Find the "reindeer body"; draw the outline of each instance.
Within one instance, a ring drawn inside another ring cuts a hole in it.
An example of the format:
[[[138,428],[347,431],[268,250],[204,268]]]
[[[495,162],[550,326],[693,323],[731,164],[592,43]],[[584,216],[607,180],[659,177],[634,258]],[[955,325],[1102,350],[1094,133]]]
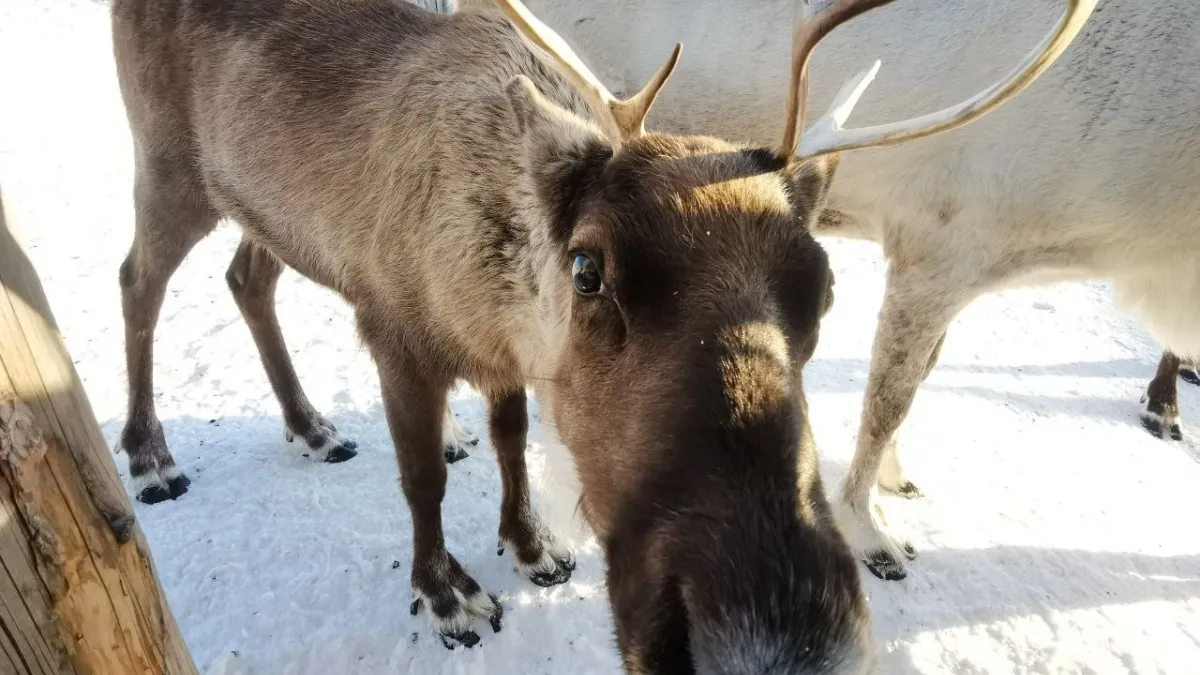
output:
[[[152,502],[179,496],[188,486],[169,453],[153,407],[151,342],[167,279],[193,246],[227,216],[245,231],[226,278],[255,339],[288,429],[326,462],[350,460],[356,448],[308,403],[288,356],[273,309],[274,285],[285,264],[341,294],[354,308],[359,332],[379,367],[383,400],[412,517],[414,610],[425,608],[448,646],[478,643],[471,619],[488,618],[500,630],[500,605],[465,572],[444,546],[440,514],[448,473],[440,439],[446,391],[456,378],[467,378],[489,399],[489,430],[504,481],[499,533],[522,575],[543,586],[565,582],[575,564],[531,507],[525,463],[526,383],[533,383],[575,460],[584,492],[582,508],[605,548],[619,647],[631,673],[867,673],[874,667],[873,637],[856,566],[825,502],[803,398],[801,371],[816,345],[818,321],[831,300],[829,262],[808,231],[824,199],[831,171],[820,161],[793,166],[770,152],[707,138],[631,134],[618,149],[597,129],[577,91],[534,56],[503,16],[489,11],[436,16],[396,0],[113,0],[114,46],[136,153],[135,242],[121,270],[131,408],[122,439],[141,499]]]
[[[254,241],[307,277],[340,293],[354,306],[360,322],[380,336],[420,344],[437,363],[430,368],[449,368],[489,388],[523,386],[528,377],[547,376],[546,348],[536,291],[547,244],[514,220],[508,192],[519,190],[517,160],[524,140],[513,132],[504,84],[519,72],[540,75],[537,86],[566,106],[583,105],[523,47],[503,22],[475,15],[450,18],[384,2],[330,3],[328,11],[272,0],[237,17],[219,3],[178,3],[190,16],[172,26],[182,67],[192,71],[187,90],[171,84],[131,96],[141,156],[194,154],[199,187],[220,213],[234,218]],[[162,101],[188,101],[185,109],[163,120]],[[118,34],[117,49],[131,43]]]
[[[895,147],[847,155],[840,166],[816,233],[871,239],[882,245],[889,267],[855,460],[840,500],[835,502],[851,545],[877,576],[902,579],[912,545],[889,532],[875,509],[876,486],[911,498],[921,493],[903,474],[895,449],[896,435],[919,385],[933,367],[950,322],[975,296],[1004,287],[1093,278],[1112,279],[1118,305],[1142,319],[1151,333],[1169,349],[1183,355],[1200,353],[1200,70],[1200,4],[1183,0],[1153,3],[1105,0],[1061,62],[1008,106],[963,129]],[[776,137],[786,66],[758,55],[783,51],[791,39],[793,1],[661,0],[531,0],[530,7],[563,30],[609,82],[634,81],[651,67],[644,40],[648,34],[700,45],[677,73],[679,93],[655,110],[660,127],[678,132],[702,127],[730,137],[759,142]],[[1060,3],[1049,0],[989,3],[976,0],[917,0],[888,6],[843,27],[813,55],[812,105],[820,109],[847,75],[877,55],[882,61],[881,81],[855,109],[851,124],[871,124],[951,104],[1007,68],[1014,56],[1035,42]],[[1178,424],[1174,418],[1156,421],[1159,429]]]

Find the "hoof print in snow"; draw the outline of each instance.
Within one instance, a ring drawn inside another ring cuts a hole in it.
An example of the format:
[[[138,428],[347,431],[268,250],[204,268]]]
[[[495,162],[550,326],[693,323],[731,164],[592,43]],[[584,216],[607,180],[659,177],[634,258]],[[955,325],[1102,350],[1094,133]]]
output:
[[[459,447],[447,445],[444,449],[444,453],[447,464],[453,464],[469,457],[470,455],[463,449]]]
[[[455,650],[457,646],[461,645],[469,649],[475,647],[480,641],[480,637],[473,631],[469,630],[462,633],[455,634],[447,633],[441,634],[440,637],[443,645],[450,650]]]
[[[891,555],[883,551],[878,551],[870,553],[864,562],[868,568],[877,578],[887,581],[897,581],[906,578],[907,574],[902,565],[893,559]]]

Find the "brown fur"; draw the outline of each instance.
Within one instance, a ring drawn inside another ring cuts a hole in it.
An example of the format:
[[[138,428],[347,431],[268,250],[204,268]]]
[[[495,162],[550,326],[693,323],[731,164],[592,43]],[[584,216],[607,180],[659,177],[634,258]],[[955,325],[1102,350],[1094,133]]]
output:
[[[378,364],[384,405],[414,526],[413,588],[444,636],[471,645],[470,616],[498,616],[498,608],[445,549],[440,521],[447,471],[439,440],[447,390],[458,377],[472,382],[489,400],[489,428],[504,482],[499,533],[527,575],[539,583],[564,582],[574,564],[531,508],[525,462],[525,386],[532,383],[577,464],[584,513],[605,547],[619,645],[630,673],[858,673],[873,667],[870,623],[856,567],[830,516],[818,472],[800,376],[831,298],[832,277],[825,254],[809,233],[831,179],[831,162],[787,166],[766,149],[745,149],[711,138],[646,135],[613,152],[577,94],[540,62],[499,15],[481,10],[438,16],[394,0],[113,0],[115,56],[137,151],[137,226],[133,248],[122,270],[131,380],[129,421],[122,439],[136,473],[172,495],[181,490],[150,399],[150,341],[167,279],[191,247],[223,216],[238,221],[246,234],[227,277],[258,346],[290,432],[345,459],[354,451],[308,403],[290,363],[272,307],[275,281],[284,264],[340,293],[354,308],[360,334]],[[571,269],[579,251],[600,265],[606,290],[594,297],[575,294]]]
[[[1158,438],[1182,440],[1183,436],[1178,399],[1177,378],[1181,378],[1194,384],[1200,384],[1197,374],[1197,364],[1183,359],[1169,350],[1163,350],[1155,376],[1148,385],[1146,393],[1141,401],[1147,406],[1141,417],[1143,426]]]

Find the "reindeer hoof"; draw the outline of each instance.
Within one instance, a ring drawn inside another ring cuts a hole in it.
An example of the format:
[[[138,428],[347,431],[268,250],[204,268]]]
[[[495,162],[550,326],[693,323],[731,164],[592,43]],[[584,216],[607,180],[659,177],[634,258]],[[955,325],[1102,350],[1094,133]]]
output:
[[[447,464],[453,464],[469,457],[470,455],[461,447],[450,445],[444,447],[444,454]]]
[[[887,551],[880,550],[870,552],[864,562],[868,568],[877,578],[887,581],[897,581],[906,578],[907,573],[902,564],[897,561]],[[912,554],[915,556],[915,549]]]
[[[489,595],[495,606],[495,612],[489,619],[489,623],[491,626],[494,633],[499,633],[502,629],[503,608],[497,597],[494,595]]]
[[[553,573],[534,573],[528,578],[536,585],[545,588],[551,587],[565,583],[571,578],[571,570],[559,565]]]
[[[152,485],[145,488],[138,493],[136,497],[138,501],[150,505],[157,504],[174,498],[166,488],[161,485]]]
[[[895,494],[908,499],[918,499],[923,497],[923,493],[915,484],[910,481],[904,481],[895,492]]]
[[[171,499],[175,499],[187,492],[192,481],[183,473],[167,481],[167,488]]]
[[[1165,423],[1162,417],[1153,413],[1147,412],[1143,412],[1141,416],[1141,423],[1143,427],[1155,437],[1161,439],[1165,439],[1169,437],[1171,440],[1180,441],[1183,439],[1182,430],[1180,424],[1176,421]]]
[[[1180,369],[1180,378],[1189,383],[1195,385],[1200,385],[1200,375],[1196,370],[1188,369]]]
[[[346,441],[341,443],[327,452],[324,463],[339,463],[347,461],[357,455],[357,451],[354,448],[358,446],[351,441]]]
[[[449,633],[444,633],[439,636],[444,646],[448,649],[453,651],[460,645],[469,649],[472,648],[480,642],[479,635],[472,630],[469,630],[462,633],[455,634]]]

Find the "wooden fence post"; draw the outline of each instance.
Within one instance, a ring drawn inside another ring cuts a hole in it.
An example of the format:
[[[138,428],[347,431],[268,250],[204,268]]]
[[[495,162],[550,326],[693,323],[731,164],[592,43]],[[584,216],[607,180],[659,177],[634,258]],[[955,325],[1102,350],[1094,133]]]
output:
[[[23,250],[0,191],[0,673],[20,675],[193,675],[197,672],[158,581],[147,543],[135,520],[112,457],[56,325],[37,274]]]

